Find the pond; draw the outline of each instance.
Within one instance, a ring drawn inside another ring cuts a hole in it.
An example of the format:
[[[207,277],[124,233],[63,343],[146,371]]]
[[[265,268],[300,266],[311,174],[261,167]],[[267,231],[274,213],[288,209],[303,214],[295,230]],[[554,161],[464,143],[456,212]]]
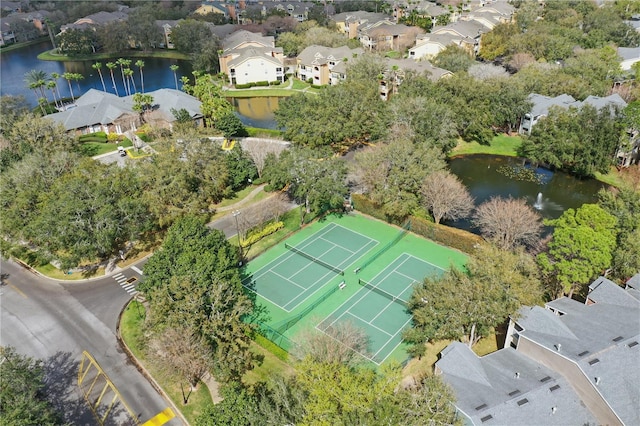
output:
[[[251,98],[228,98],[228,100],[235,107],[236,113],[245,126],[269,129],[277,129],[274,112],[278,109],[278,104],[281,98],[277,97],[253,97]]]
[[[528,204],[535,207],[545,219],[556,219],[566,210],[570,208],[577,208],[586,203],[597,203],[597,191],[608,186],[594,179],[581,180],[563,172],[553,171],[541,168],[533,168],[528,165],[524,165],[522,159],[488,155],[470,155],[452,159],[449,164],[452,172],[459,177],[474,198],[477,206],[495,196],[519,198],[524,198]],[[478,233],[468,220],[462,220],[445,224]]]
[[[50,41],[43,42],[31,45],[18,49],[2,53],[0,63],[0,95],[23,95],[32,107],[37,105],[37,99],[32,90],[28,89],[24,80],[25,74],[32,70],[41,70],[50,75],[54,73],[62,74],[66,72],[83,74],[84,79],[78,82],[72,82],[74,95],[77,97],[92,88],[102,90],[102,85],[98,72],[91,67],[96,61],[59,62],[53,61],[44,61],[37,59],[37,55],[52,48]],[[131,58],[132,62],[130,67],[134,72],[133,76],[136,86],[140,91],[140,71],[134,64],[138,59],[144,62],[143,73],[145,92],[152,91],[163,88],[176,88],[174,74],[169,67],[175,64],[180,68],[176,71],[179,87],[181,87],[180,78],[184,75],[191,77],[192,65],[187,61],[157,58]],[[108,92],[114,93],[113,84],[108,70],[105,65],[108,62],[115,62],[116,58],[107,60],[98,60],[103,64],[102,71],[106,88]],[[117,90],[121,97],[125,94],[120,70],[116,67],[114,74]],[[63,97],[71,97],[67,81],[61,78],[57,81],[58,89]],[[51,93],[47,90],[47,94],[51,100]]]

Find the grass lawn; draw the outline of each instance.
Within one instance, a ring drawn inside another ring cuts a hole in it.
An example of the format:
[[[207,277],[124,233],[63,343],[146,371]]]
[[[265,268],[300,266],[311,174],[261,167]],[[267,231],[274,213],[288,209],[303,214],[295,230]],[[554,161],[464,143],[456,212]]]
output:
[[[166,392],[188,421],[193,425],[196,418],[205,408],[213,403],[208,389],[205,384],[200,383],[197,388],[189,397],[186,405],[183,404],[181,383],[186,386],[185,391],[189,390],[184,380],[168,371],[164,371],[146,359],[142,346],[143,337],[142,334],[142,326],[144,319],[144,307],[137,302],[132,301],[125,309],[121,318],[120,327],[121,336],[134,355],[138,360],[149,372],[162,388]],[[144,421],[149,419],[140,419]]]
[[[625,182],[622,177],[621,173],[616,169],[613,165],[610,169],[609,173],[605,174],[600,173],[596,171],[595,179],[606,184],[619,188],[625,186]]]
[[[296,78],[293,81],[292,89],[295,90],[302,90],[309,87],[311,86],[307,83],[300,80]]]
[[[189,60],[190,56],[173,50],[160,50],[145,52],[136,50],[132,50],[116,53],[102,53],[89,55],[71,56],[55,53],[55,49],[54,49],[40,53],[37,57],[39,60],[54,61],[82,61],[105,60],[123,58],[159,58],[183,60]]]
[[[134,145],[127,137],[123,141],[118,144],[112,143],[90,142],[86,142],[81,145],[83,152],[88,156],[94,156],[108,153],[116,151],[118,146],[122,146],[126,148]]]
[[[282,137],[282,131],[273,129],[267,129],[251,127],[246,127],[247,133],[248,131],[248,136],[253,137],[275,138],[278,139]]]
[[[242,380],[245,385],[253,385],[259,382],[266,382],[268,378],[274,375],[285,375],[289,376],[293,374],[294,370],[291,366],[278,358],[266,349],[253,342],[250,349],[254,353],[263,358],[261,364],[243,375]]]
[[[460,140],[457,146],[452,151],[449,156],[454,157],[459,155],[476,154],[489,154],[509,156],[517,156],[517,149],[521,143],[522,139],[518,136],[510,136],[503,134],[495,136],[489,145],[482,145],[476,142],[467,142]]]

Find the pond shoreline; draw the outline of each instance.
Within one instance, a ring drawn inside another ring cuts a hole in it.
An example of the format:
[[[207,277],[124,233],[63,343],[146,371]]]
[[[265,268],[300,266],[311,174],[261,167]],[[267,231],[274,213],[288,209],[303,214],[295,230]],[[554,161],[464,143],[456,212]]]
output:
[[[147,58],[172,59],[190,61],[190,56],[176,51],[167,50],[159,51],[150,51],[130,50],[125,52],[111,53],[99,53],[90,55],[70,56],[53,52],[57,49],[50,49],[37,55],[37,59],[45,61],[72,62],[78,62],[124,58]]]

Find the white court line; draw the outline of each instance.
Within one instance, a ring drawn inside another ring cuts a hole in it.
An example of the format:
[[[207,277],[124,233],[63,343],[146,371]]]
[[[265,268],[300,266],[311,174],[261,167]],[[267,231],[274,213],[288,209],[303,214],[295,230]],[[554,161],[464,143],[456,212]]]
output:
[[[135,266],[131,266],[131,269],[138,273],[139,275],[143,275],[143,271],[138,268]]]
[[[407,325],[412,319],[412,316],[410,319],[406,321],[400,329],[393,335],[390,338],[385,345],[384,345],[373,355],[374,357],[383,349],[388,345],[388,343],[392,341],[395,336],[396,336],[405,329]],[[390,355],[402,342],[401,340],[399,343],[395,345],[389,353],[378,365],[382,364]]]
[[[303,291],[307,289],[306,288],[301,286],[285,277],[282,275],[281,275],[274,271],[271,271],[271,273],[294,285],[303,290]]]
[[[365,320],[357,315],[355,315],[349,311],[348,314],[354,318],[356,318],[365,323],[376,329],[390,337],[394,336],[384,330],[376,326],[370,322]]]

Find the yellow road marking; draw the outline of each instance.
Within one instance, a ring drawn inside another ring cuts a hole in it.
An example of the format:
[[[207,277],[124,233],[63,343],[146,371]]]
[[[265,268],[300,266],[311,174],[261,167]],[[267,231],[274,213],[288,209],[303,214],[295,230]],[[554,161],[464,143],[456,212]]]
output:
[[[143,424],[142,426],[159,426],[163,425],[175,417],[175,413],[173,412],[171,408],[167,408],[155,416]]]
[[[10,287],[13,289],[23,297],[26,298],[28,298],[28,296],[17,287],[5,280],[5,281],[9,287]]]

